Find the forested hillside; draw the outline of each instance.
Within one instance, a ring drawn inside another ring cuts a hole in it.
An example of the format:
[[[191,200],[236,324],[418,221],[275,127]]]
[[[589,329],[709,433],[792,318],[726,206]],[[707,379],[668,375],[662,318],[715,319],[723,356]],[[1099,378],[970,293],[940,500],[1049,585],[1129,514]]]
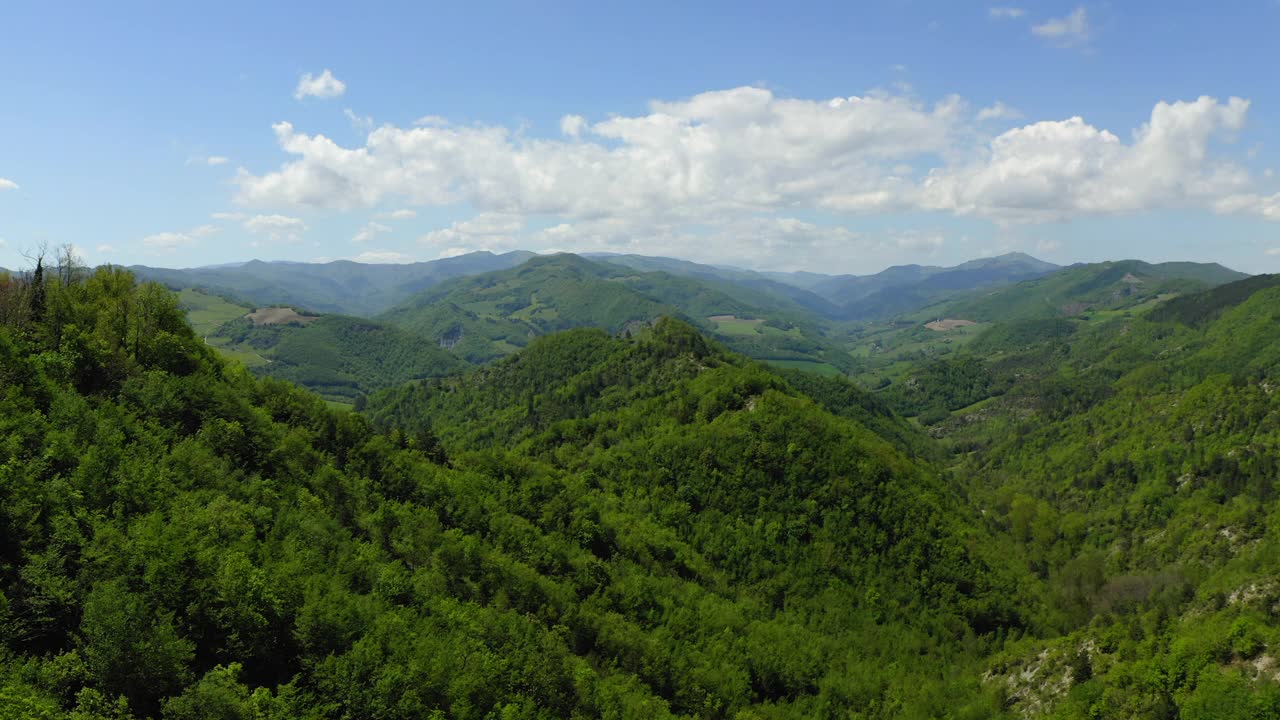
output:
[[[256,306],[289,305],[316,312],[369,316],[382,312],[412,295],[449,279],[514,267],[534,256],[528,252],[515,252],[498,255],[482,251],[429,262],[402,264],[370,264],[342,260],[322,263],[276,262],[253,261],[220,266],[180,269],[135,266],[128,268],[142,279],[158,282],[176,290],[194,288],[234,298],[246,304]]]
[[[0,718],[91,718],[1014,717],[1262,718],[1280,713],[1280,549],[1277,480],[1280,467],[1280,284],[1264,275],[1166,299],[1131,297],[1114,310],[1066,317],[1018,314],[983,326],[955,351],[910,365],[902,380],[872,393],[843,378],[776,370],[736,354],[674,317],[630,323],[621,302],[582,309],[611,328],[545,329],[514,353],[463,374],[433,371],[445,351],[402,330],[351,318],[306,316],[289,332],[243,318],[222,326],[281,362],[358,345],[366,365],[331,364],[335,374],[373,392],[361,413],[332,411],[320,397],[225,361],[185,321],[214,322],[239,309],[207,296],[178,296],[111,267],[88,272],[68,266],[0,279]],[[734,300],[651,273],[597,276],[592,262],[569,258],[594,288],[631,299],[659,289],[705,311]],[[1114,285],[1214,282],[1118,264],[1065,270],[1045,287],[1114,293]],[[526,270],[560,278],[562,260]],[[495,304],[519,286],[495,286]]]
[[[432,340],[474,363],[490,362],[525,346],[534,337],[572,328],[593,327],[617,333],[667,315],[679,317],[720,338],[735,349],[756,358],[847,368],[850,360],[835,342],[825,338],[820,319],[793,299],[748,287],[673,275],[666,272],[639,272],[624,266],[592,261],[570,254],[537,257],[513,269],[454,280],[419,294],[384,314],[379,318]]]
[[[1001,522],[1019,544],[1025,564],[1047,583],[1064,637],[1050,642],[1030,640],[993,658],[991,681],[1004,686],[1024,712],[1047,711],[1047,717],[1274,718],[1280,709],[1276,670],[1280,631],[1273,614],[1280,595],[1280,545],[1275,483],[1280,472],[1280,407],[1273,392],[1280,386],[1280,294],[1273,276],[1260,276],[1180,298],[1154,310],[1108,321],[1034,321],[989,331],[972,345],[983,352],[923,367],[915,377],[919,401],[906,394],[884,396],[907,413],[929,406],[935,434],[954,452],[953,482]]]
[[[252,364],[254,373],[291,381],[314,391],[330,400],[353,403],[361,396],[385,388],[398,386],[411,380],[444,376],[461,372],[469,364],[427,339],[382,322],[338,315],[325,315],[298,322],[260,324],[245,316],[223,324],[206,340],[222,349],[258,354],[265,362]]]
[[[1037,625],[1037,582],[1010,562],[1004,540],[922,460],[907,454],[921,439],[852,389],[827,401],[842,414],[832,415],[770,370],[727,352],[673,319],[624,340],[588,330],[543,338],[494,368],[439,387],[412,418],[332,412],[316,396],[225,363],[188,328],[172,293],[104,267],[88,276],[0,278],[0,705],[8,718],[313,718],[990,717],[1002,714],[1002,696],[979,681],[983,657]],[[856,418],[867,413],[897,434],[883,439]]]

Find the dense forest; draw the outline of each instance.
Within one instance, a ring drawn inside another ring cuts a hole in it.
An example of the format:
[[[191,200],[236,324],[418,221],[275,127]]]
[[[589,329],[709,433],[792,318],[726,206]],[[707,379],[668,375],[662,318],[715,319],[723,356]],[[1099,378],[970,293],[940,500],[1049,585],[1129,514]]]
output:
[[[774,368],[731,351],[693,325],[672,317],[625,318],[622,304],[595,307],[621,318],[611,327],[550,327],[501,359],[460,373],[392,328],[348,318],[287,339],[301,356],[390,336],[384,360],[331,367],[369,388],[353,413],[330,408],[320,396],[226,360],[191,329],[174,293],[117,268],[80,269],[67,261],[0,281],[0,718],[886,718],[1260,718],[1280,715],[1278,524],[1280,288],[1265,275],[1214,288],[1133,265],[1076,272],[1075,288],[1118,301],[1114,286],[1151,285],[1110,315],[1015,314],[943,356],[924,357],[875,394],[844,378]],[[622,294],[688,287],[669,276],[619,273]],[[742,302],[741,297],[698,291],[685,302]],[[1014,289],[1065,287],[1060,279]]]
[[[460,381],[427,424],[331,411],[316,396],[223,362],[190,331],[171,294],[116,269],[5,279],[0,337],[3,559],[3,704],[13,717],[661,717],[935,716],[946,711],[987,718],[1002,700],[978,681],[977,659],[1037,622],[1017,601],[1029,576],[1010,564],[976,512],[946,487],[935,469],[905,453],[908,432],[886,441],[853,418],[829,413],[770,371],[709,343],[689,326],[668,319],[628,340],[589,330],[548,337],[508,362]],[[515,391],[498,377],[541,385],[537,396]]]

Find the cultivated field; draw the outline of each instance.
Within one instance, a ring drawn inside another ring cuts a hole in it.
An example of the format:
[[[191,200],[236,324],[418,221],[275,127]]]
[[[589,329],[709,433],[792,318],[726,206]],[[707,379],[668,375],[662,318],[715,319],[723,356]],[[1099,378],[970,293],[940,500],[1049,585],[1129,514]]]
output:
[[[270,307],[260,309],[245,316],[256,325],[267,325],[296,323],[306,325],[318,319],[318,315],[303,315],[291,308],[285,307]]]

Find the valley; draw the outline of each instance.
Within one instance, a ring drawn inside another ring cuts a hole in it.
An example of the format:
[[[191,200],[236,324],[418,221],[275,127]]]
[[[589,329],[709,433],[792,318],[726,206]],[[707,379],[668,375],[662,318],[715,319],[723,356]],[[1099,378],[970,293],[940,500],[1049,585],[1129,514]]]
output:
[[[1274,483],[1280,451],[1280,415],[1272,398],[1280,365],[1277,281],[1209,266],[1102,262],[929,295],[929,303],[883,321],[848,321],[849,308],[826,316],[748,280],[649,269],[664,258],[622,265],[559,254],[445,281],[369,319],[135,282],[128,270],[105,268],[46,285],[40,313],[27,299],[25,324],[0,328],[11,459],[7,499],[26,492],[38,505],[8,503],[6,533],[79,515],[93,532],[56,545],[44,531],[24,534],[5,579],[7,631],[82,665],[71,680],[87,709],[101,692],[141,714],[173,714],[214,692],[288,716],[325,698],[362,715],[439,703],[495,709],[517,697],[566,715],[706,717],[706,706],[776,717],[833,716],[871,707],[869,717],[1087,717],[1099,707],[1140,718],[1235,698],[1256,709],[1280,703],[1268,671],[1280,630],[1271,619]],[[60,701],[47,681],[2,663],[5,697],[49,718]],[[235,509],[239,532],[171,546],[166,534],[192,533],[213,506]],[[53,601],[36,568],[46,562],[70,594]],[[130,472],[174,479],[137,488],[124,484]],[[506,661],[467,671],[463,651]],[[1139,672],[1162,672],[1163,684],[1133,684]],[[415,670],[423,657],[444,658],[438,671]],[[106,429],[123,416],[132,441]],[[400,677],[438,698],[421,702]],[[285,546],[251,539],[269,528]],[[51,445],[73,433],[80,447]],[[3,287],[30,287],[21,274]],[[302,553],[302,536],[322,543]]]
[[[958,2],[366,3],[8,2],[0,17],[0,267],[0,720],[1280,720],[1280,232],[1279,2]]]

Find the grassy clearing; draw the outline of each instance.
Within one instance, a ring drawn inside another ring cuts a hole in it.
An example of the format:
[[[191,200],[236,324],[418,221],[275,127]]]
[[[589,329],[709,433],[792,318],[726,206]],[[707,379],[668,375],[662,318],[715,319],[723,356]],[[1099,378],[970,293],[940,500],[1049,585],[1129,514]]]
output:
[[[733,315],[716,315],[708,317],[708,320],[715,324],[718,332],[727,335],[736,335],[741,336],[754,335],[758,333],[758,327],[763,323],[763,319],[757,318],[739,318]]]
[[[824,375],[845,375],[840,369],[830,364],[824,362],[804,360],[764,360],[769,364],[780,367],[791,369],[797,369]]]
[[[270,361],[255,352],[234,347],[218,345],[210,343],[217,351],[225,357],[239,362],[249,368],[267,365]]]
[[[256,325],[267,325],[296,323],[305,325],[319,319],[319,315],[304,315],[288,307],[269,307],[260,309],[246,316]]]
[[[231,302],[223,298],[192,289],[183,289],[178,294],[179,305],[186,311],[189,324],[197,334],[202,337],[211,333],[223,324],[246,314],[249,308]]]

